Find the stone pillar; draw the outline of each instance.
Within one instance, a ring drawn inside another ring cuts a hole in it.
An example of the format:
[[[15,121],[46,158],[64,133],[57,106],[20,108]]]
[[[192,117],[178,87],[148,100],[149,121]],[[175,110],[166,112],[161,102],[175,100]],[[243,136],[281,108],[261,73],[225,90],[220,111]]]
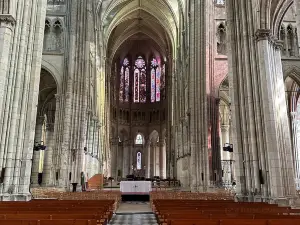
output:
[[[12,200],[23,199],[27,199],[30,195],[29,191],[34,137],[34,132],[35,128],[40,74],[42,53],[43,35],[45,21],[46,5],[46,0],[36,1],[21,1],[1,0],[0,29],[0,72],[1,76],[0,89],[0,143],[3,143],[0,147],[1,168],[5,168],[3,198],[7,197]],[[11,8],[17,5],[14,9]]]
[[[61,105],[62,105],[61,97],[59,94],[55,94],[56,103],[55,112],[55,118],[54,133],[55,137],[54,138],[53,159],[53,163],[54,169],[53,173],[55,174],[59,166],[59,156],[60,148],[59,150],[60,145],[59,144],[61,137],[61,117],[62,109]],[[56,174],[55,176],[53,179],[54,179],[56,185]]]
[[[235,172],[237,179],[236,189],[238,194],[237,197],[251,199],[252,194],[259,198],[262,196],[279,203],[283,202],[288,203],[289,199],[295,197],[295,191],[290,132],[287,114],[287,109],[285,99],[285,87],[283,77],[280,48],[280,44],[272,35],[273,31],[266,29],[259,29],[257,21],[253,17],[254,13],[258,13],[256,8],[251,8],[246,0],[226,0],[227,7],[228,39],[230,44],[228,51],[229,78],[231,101],[231,108],[233,117],[232,126],[235,167]]]
[[[117,176],[118,174],[119,169],[121,173],[119,175],[121,179],[123,176],[123,169],[124,153],[124,143],[119,143],[118,146],[117,164]]]
[[[152,177],[155,176],[155,160],[154,162],[155,158],[155,147],[153,143],[151,143],[150,146],[150,164],[149,168],[150,172],[149,175],[150,173],[150,178],[154,178]]]
[[[154,152],[155,152],[154,157],[154,176],[160,176],[160,148],[158,143],[155,143]]]
[[[296,189],[299,190],[300,188],[300,157],[299,152],[300,148],[298,138],[298,134],[300,127],[299,121],[297,121],[297,112],[292,112],[290,113],[291,117],[291,125],[293,146],[293,157],[295,173],[295,177]]]
[[[221,158],[222,156],[221,160],[229,160],[231,159],[230,155],[231,153],[224,151],[223,152],[223,148],[226,143],[230,143],[229,136],[229,125],[221,125],[221,136],[222,140],[221,149]]]
[[[117,179],[117,159],[118,143],[118,138],[115,138],[113,142],[112,141],[111,150],[111,156],[110,154],[111,160],[111,177],[114,177],[112,178]]]
[[[207,103],[206,80],[205,65],[206,61],[205,53],[206,55],[206,44],[205,25],[204,27],[206,15],[205,13],[206,7],[206,1],[192,1],[190,5],[189,20],[189,47],[188,45],[189,56],[188,60],[189,66],[189,80],[188,88],[189,104],[185,113],[189,116],[190,130],[189,128],[191,157],[190,163],[191,185],[191,191],[206,191],[208,187],[209,177],[208,157],[207,122]]]
[[[130,174],[133,174],[134,170],[133,172],[134,167],[133,162],[134,164],[134,158],[136,157],[134,153],[135,152],[134,150],[134,146],[132,142],[129,150],[130,155],[129,153],[130,161],[128,162],[130,162],[129,166],[130,164]]]
[[[12,38],[12,32],[14,28],[15,24],[15,18],[10,14],[8,9],[8,13],[3,14],[2,15],[0,11],[0,75],[0,112],[2,112],[3,108],[4,96],[3,98],[7,80],[7,73],[9,68],[10,50]],[[3,4],[2,0],[0,3]],[[2,161],[2,156],[0,160]],[[0,152],[0,156],[2,155]],[[8,1],[7,4],[9,4]]]
[[[144,161],[142,162],[144,173],[145,178],[148,178],[149,176],[148,172],[149,170],[149,156],[150,158],[149,153],[149,149],[148,142],[146,142],[146,145],[145,145],[143,150],[144,154],[143,152]]]
[[[161,140],[159,143],[159,165],[160,177],[162,178],[166,178],[166,145],[164,140]]]
[[[130,174],[130,156],[131,142],[129,141],[125,141],[124,146],[123,163],[123,177],[125,177]]]
[[[33,186],[37,186],[38,184],[39,163],[40,161],[40,151],[34,151],[33,149],[32,169],[31,176],[31,182]],[[44,120],[45,119],[44,116],[38,116],[36,121],[35,138],[34,145],[40,144],[42,140],[42,136]]]
[[[53,157],[54,137],[54,124],[47,124],[46,127],[46,140],[44,144],[44,145],[48,146],[47,147],[44,154],[45,154],[44,159],[43,175],[42,186],[53,186],[54,184],[55,176],[55,172],[53,166]]]

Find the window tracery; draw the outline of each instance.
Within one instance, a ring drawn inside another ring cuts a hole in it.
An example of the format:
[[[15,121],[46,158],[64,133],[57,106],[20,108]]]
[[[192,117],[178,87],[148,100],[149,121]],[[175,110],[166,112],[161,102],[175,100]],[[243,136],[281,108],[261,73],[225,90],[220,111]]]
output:
[[[138,145],[142,145],[143,143],[143,138],[141,134],[138,134],[136,137],[135,144]]]
[[[286,50],[287,48],[285,40],[286,36],[286,31],[284,25],[281,25],[279,36],[279,38],[283,43],[283,47],[281,51],[282,51],[282,55],[286,55]]]
[[[123,61],[121,68],[120,75],[120,80],[119,101],[122,102],[128,102],[129,100],[129,87],[130,83],[129,76],[130,71],[129,68],[129,62],[128,58],[125,58]]]
[[[132,67],[129,58],[125,58],[121,64],[119,75],[120,82],[119,83],[119,101],[123,103],[124,102],[129,102],[131,98],[134,103],[146,103],[148,94],[149,91],[150,102],[158,102],[165,98],[165,81],[166,67],[165,63],[161,64],[160,58],[153,58],[150,62],[150,66],[147,68],[145,59],[141,56],[138,56],[134,62]],[[147,78],[147,74],[149,74],[149,79]],[[133,68],[132,71],[130,68]]]
[[[154,58],[153,58],[151,62],[151,102],[159,102],[161,97],[161,70],[159,61]]]
[[[58,18],[56,18],[52,23],[51,21],[48,17],[45,21],[44,37],[43,50],[45,52],[57,52],[59,53],[63,51],[63,37],[64,39],[63,32],[63,22]]]
[[[147,79],[146,72],[146,64],[144,59],[140,56],[136,59],[135,63],[134,76],[134,97],[133,102],[138,103],[145,103],[146,101],[146,77]]]

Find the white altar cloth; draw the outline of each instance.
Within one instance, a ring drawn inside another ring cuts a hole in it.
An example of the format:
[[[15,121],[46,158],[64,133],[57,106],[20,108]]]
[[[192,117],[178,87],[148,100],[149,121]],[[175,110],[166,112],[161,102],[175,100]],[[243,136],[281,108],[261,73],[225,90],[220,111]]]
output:
[[[120,184],[120,190],[123,196],[124,195],[148,195],[149,193],[152,189],[151,181],[121,181]]]

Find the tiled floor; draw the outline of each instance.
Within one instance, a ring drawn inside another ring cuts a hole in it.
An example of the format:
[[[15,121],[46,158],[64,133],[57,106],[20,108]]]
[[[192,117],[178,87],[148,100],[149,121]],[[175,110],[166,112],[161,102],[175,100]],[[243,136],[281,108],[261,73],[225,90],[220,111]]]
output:
[[[119,206],[116,212],[117,213],[147,213],[152,212],[151,208],[150,207],[150,203],[148,202],[122,202]]]
[[[108,225],[158,225],[154,214],[152,213],[130,213],[132,214],[126,213],[118,213],[114,215],[112,219]]]

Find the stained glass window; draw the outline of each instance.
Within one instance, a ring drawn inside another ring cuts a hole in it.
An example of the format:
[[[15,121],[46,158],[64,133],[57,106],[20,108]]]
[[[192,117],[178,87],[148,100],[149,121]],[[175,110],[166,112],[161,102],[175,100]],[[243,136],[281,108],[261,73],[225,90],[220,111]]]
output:
[[[161,81],[160,85],[161,91],[161,99],[165,99],[166,95],[165,94],[165,76],[166,70],[165,66],[166,68],[165,64],[163,64],[161,70],[161,77],[160,81]]]
[[[161,97],[160,98],[161,86],[161,75],[160,60],[158,60],[154,58],[151,62],[151,102],[159,102]]]
[[[138,134],[136,137],[135,144],[138,145],[142,145],[143,143],[143,138],[141,134]]]
[[[130,81],[129,76],[130,72],[129,67],[129,61],[126,57],[123,61],[120,73],[120,82],[119,97],[119,101],[122,102],[124,101],[127,102],[129,101],[129,89]]]
[[[134,102],[139,103],[137,102],[145,103],[146,101],[146,89],[147,91],[146,84],[147,77],[146,74],[146,64],[144,59],[140,56],[136,59],[135,63],[134,78],[134,101]]]
[[[141,170],[142,168],[142,156],[141,152],[138,152],[137,155],[137,170]]]
[[[120,86],[119,97],[119,101],[122,102],[123,102],[124,98],[124,68],[122,65],[120,73]]]
[[[129,69],[130,68],[126,67],[125,72],[125,94],[124,92],[125,96],[125,102],[129,102],[129,72],[130,74]]]

